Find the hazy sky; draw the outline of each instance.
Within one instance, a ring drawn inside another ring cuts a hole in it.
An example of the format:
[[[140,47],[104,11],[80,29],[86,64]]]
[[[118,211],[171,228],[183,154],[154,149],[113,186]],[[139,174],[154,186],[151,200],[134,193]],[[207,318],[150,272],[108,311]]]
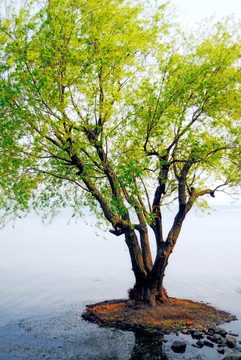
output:
[[[178,13],[182,21],[188,24],[194,24],[199,21],[206,17],[209,17],[216,14],[217,20],[219,20],[223,17],[234,14],[237,18],[241,19],[241,0],[170,0],[171,3],[175,5],[178,9]],[[24,3],[24,0],[15,0],[15,5],[18,6]],[[158,4],[162,4],[166,2],[166,0],[152,0]],[[3,5],[10,0],[0,0],[0,5]]]
[[[215,15],[215,19],[219,20],[226,16],[233,15],[241,20],[241,0],[171,0],[171,4],[172,3],[179,9],[178,14],[183,22],[187,25],[189,24],[192,25],[206,17],[211,17],[209,16]]]

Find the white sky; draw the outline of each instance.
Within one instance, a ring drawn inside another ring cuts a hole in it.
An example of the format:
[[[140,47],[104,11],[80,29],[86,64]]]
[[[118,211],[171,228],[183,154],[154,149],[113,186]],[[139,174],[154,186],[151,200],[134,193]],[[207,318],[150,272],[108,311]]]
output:
[[[192,25],[206,17],[211,17],[209,16],[215,15],[218,21],[225,16],[234,15],[241,20],[241,0],[170,0],[171,4],[175,5],[177,7],[179,16],[181,21],[188,25]],[[14,2],[15,6],[18,6],[24,2],[24,0],[15,0]],[[4,4],[10,0],[0,0],[0,5],[4,6]],[[156,0],[157,4],[163,4],[167,0]],[[155,0],[151,1],[155,2]]]
[[[171,3],[176,6],[179,11],[177,13],[181,21],[186,25],[193,25],[197,22],[201,21],[204,18],[209,17],[215,15],[215,19],[218,21],[227,16],[234,15],[236,18],[241,20],[241,0],[171,0]]]

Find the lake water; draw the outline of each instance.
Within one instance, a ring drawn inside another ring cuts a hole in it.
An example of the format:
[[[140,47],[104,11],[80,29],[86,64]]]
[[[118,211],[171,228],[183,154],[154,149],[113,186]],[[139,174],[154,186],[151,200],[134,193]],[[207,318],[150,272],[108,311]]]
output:
[[[136,339],[133,333],[99,327],[81,320],[81,314],[86,304],[113,298],[125,298],[128,290],[134,283],[128,252],[122,237],[116,237],[110,234],[97,230],[83,221],[67,223],[67,216],[58,216],[52,225],[44,226],[38,218],[31,216],[17,222],[14,227],[8,226],[1,231],[0,246],[0,360],[26,359],[75,360],[93,360],[116,359],[121,360],[138,359],[134,349]],[[237,316],[239,320],[222,326],[241,335],[241,205],[219,205],[211,215],[190,214],[186,220],[176,247],[169,261],[165,279],[165,285],[170,296],[203,301]],[[192,347],[189,339],[184,337],[188,344],[186,354],[174,354],[170,349],[173,334],[164,345],[160,359],[188,359],[194,357],[198,359],[219,359],[223,358],[213,349],[198,350]],[[172,220],[172,213],[166,213],[166,223],[170,224]],[[147,350],[147,359],[153,359]]]

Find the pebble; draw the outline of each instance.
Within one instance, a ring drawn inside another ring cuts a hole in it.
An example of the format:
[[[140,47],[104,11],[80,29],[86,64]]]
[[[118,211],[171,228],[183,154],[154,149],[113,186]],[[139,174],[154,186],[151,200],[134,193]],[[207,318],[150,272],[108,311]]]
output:
[[[207,336],[207,339],[212,342],[216,342],[215,338],[213,337],[215,336]]]
[[[192,333],[192,337],[196,339],[199,339],[204,338],[205,334],[202,332],[196,331]]]
[[[214,347],[214,345],[211,341],[205,340],[203,342],[205,346],[212,347]]]
[[[174,352],[179,353],[184,353],[186,349],[186,343],[181,341],[174,341],[171,346],[171,348]]]
[[[224,354],[225,352],[225,350],[223,346],[219,346],[218,348],[217,346],[217,352],[221,354]]]
[[[203,341],[199,340],[199,342],[198,340],[196,344],[197,344],[201,349],[204,345]]]
[[[228,335],[226,336],[226,340],[228,347],[232,348],[236,346],[237,342],[236,338]]]
[[[208,336],[213,336],[213,333],[207,331],[204,333]]]
[[[223,340],[224,340],[224,337],[222,335],[218,334],[214,334],[213,336],[216,341]]]
[[[226,336],[227,332],[225,329],[217,327],[218,328],[214,329],[213,330],[215,334],[219,334],[224,337]]]
[[[184,329],[180,332],[185,335],[191,335],[193,339],[197,339],[198,341],[192,344],[192,346],[199,349],[205,346],[212,348],[216,347],[215,348],[219,354],[223,355],[225,352],[225,347],[234,348],[235,352],[232,354],[226,355],[222,360],[241,360],[241,355],[237,355],[241,350],[241,346],[236,346],[241,344],[241,340],[237,341],[238,334],[231,332],[233,331],[228,331],[228,332],[224,329],[218,327],[216,328],[210,328],[205,330],[195,329]],[[175,352],[180,353],[184,353],[186,349],[186,343],[182,341],[174,341],[171,346],[171,349]]]

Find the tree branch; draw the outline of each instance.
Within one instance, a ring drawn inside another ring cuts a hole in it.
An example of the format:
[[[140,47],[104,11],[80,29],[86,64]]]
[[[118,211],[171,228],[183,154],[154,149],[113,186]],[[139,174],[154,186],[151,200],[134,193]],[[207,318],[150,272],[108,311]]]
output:
[[[83,189],[84,191],[89,192],[90,192],[87,188],[83,187],[80,183],[73,179],[65,176],[61,176],[47,171],[36,168],[32,167],[34,168],[30,168],[33,170],[39,172],[43,174],[49,175],[49,176],[53,177],[70,182],[74,183],[75,184],[79,187]]]

